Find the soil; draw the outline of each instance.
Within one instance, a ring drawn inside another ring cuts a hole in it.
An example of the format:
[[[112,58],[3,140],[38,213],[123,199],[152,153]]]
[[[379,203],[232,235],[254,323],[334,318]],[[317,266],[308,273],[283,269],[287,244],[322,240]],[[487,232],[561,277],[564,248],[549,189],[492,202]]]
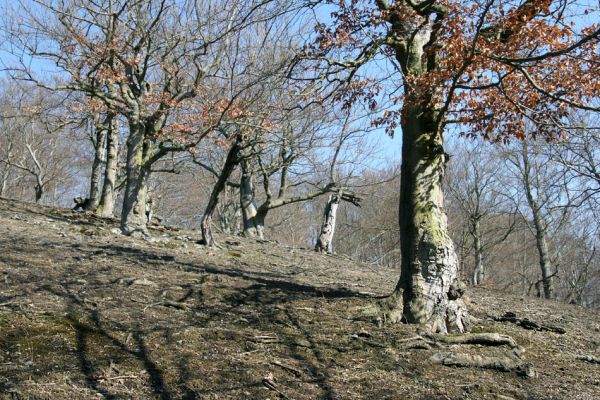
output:
[[[411,325],[384,323],[373,311],[379,298],[391,292],[399,274],[397,270],[377,269],[341,256],[321,255],[309,249],[292,248],[277,243],[216,235],[220,248],[207,248],[198,243],[198,233],[154,226],[151,241],[120,236],[117,220],[97,218],[91,214],[0,199],[0,399],[13,399],[493,399],[600,399],[600,312],[557,302],[516,296],[483,288],[469,289],[466,301],[473,317],[473,332],[509,334],[519,346],[474,344],[454,344],[453,340],[435,341]],[[500,322],[493,319],[509,312],[533,322],[533,326],[565,329],[565,333],[531,329],[507,320]],[[444,365],[441,359],[486,360],[479,368]],[[520,368],[496,368],[500,359]]]

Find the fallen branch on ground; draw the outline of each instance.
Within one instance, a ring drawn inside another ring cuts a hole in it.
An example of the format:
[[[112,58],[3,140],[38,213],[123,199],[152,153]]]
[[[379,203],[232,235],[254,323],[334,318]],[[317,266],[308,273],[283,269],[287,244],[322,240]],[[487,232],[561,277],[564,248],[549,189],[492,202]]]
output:
[[[580,360],[586,361],[591,363],[600,364],[600,358],[590,355],[579,355],[575,357]]]
[[[298,370],[288,365],[281,363],[280,361],[274,360],[275,361],[271,361],[271,364],[278,366],[287,371],[293,374],[294,376],[299,377],[302,375],[301,371]]]

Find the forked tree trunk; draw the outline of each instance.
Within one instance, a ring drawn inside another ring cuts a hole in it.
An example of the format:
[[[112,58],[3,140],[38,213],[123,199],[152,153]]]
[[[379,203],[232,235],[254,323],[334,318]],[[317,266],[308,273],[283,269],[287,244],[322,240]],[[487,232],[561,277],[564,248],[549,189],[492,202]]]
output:
[[[336,223],[336,215],[339,204],[341,200],[341,194],[334,193],[329,196],[329,198],[325,208],[323,224],[315,248],[317,252],[332,254],[333,252],[333,240]]]
[[[145,137],[143,129],[141,125],[130,122],[130,133],[127,142],[126,178],[126,185],[121,216],[121,229],[124,235],[140,235],[145,237],[149,236],[147,228],[146,206],[147,184],[150,172],[145,165],[145,159],[148,152],[148,148],[150,144],[145,141]]]
[[[106,164],[104,174],[104,182],[100,202],[97,210],[98,214],[104,217],[112,217],[114,212],[114,204],[116,195],[115,190],[118,168],[119,138],[117,120],[114,114],[107,116],[108,128],[106,142]]]
[[[212,216],[217,206],[220,193],[224,190],[228,179],[238,163],[239,143],[237,139],[231,147],[226,158],[225,162],[218,179],[214,186],[201,222],[201,230],[203,243],[207,246],[212,246],[214,243],[211,226],[212,222]]]
[[[458,272],[459,267],[453,244],[448,232],[442,188],[445,159],[442,140],[438,130],[434,126],[432,113],[417,106],[407,105],[403,111],[404,118],[402,128],[403,137],[400,200],[400,230],[402,261],[401,266],[401,276],[394,294],[403,298],[403,317],[410,323],[422,324],[437,332],[463,332],[467,330],[467,315],[466,308],[460,298],[462,293],[458,288]]]
[[[240,162],[241,169],[240,192],[240,200],[242,212],[243,226],[243,232],[246,237],[255,237],[259,239],[264,239],[263,227],[264,225],[264,215],[262,218],[262,224],[257,220],[258,212],[255,200],[255,193],[252,173],[250,170],[247,160],[243,159]]]
[[[100,121],[100,116],[97,114],[94,118],[95,139],[94,150],[94,157],[91,174],[89,194],[85,209],[89,211],[94,211],[98,208],[100,201],[101,189],[100,187],[102,175],[102,166],[105,158],[106,150],[106,144],[105,146],[108,128],[107,123],[109,122],[108,118],[103,122]]]

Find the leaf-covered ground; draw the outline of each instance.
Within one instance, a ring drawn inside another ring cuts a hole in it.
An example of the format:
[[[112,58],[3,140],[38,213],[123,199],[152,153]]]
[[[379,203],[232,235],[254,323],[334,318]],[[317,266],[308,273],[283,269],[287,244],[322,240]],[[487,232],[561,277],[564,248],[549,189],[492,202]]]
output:
[[[0,398],[13,399],[279,399],[600,399],[600,316],[599,311],[480,289],[469,291],[468,303],[474,318],[474,331],[511,335],[524,352],[518,357],[509,346],[455,345],[425,339],[414,326],[382,324],[369,312],[379,297],[391,291],[399,272],[374,268],[337,256],[323,256],[306,249],[295,249],[272,242],[259,242],[236,237],[217,237],[222,249],[209,249],[197,244],[196,233],[158,228],[152,231],[154,241],[125,238],[116,232],[117,223],[86,214],[0,199]],[[528,366],[528,372],[487,368],[464,368],[441,365],[439,359],[450,354],[509,360]],[[509,322],[496,322],[491,318],[511,311],[540,325],[563,328],[567,333],[530,330]]]

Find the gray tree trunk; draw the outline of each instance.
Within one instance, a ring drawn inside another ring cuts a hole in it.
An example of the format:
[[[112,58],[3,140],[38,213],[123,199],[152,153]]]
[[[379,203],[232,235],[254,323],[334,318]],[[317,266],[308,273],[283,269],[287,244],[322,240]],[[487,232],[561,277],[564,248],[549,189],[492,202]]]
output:
[[[438,44],[432,34],[433,25],[416,20],[407,23],[401,18],[390,18],[391,29],[388,34],[404,76],[404,102],[402,112],[402,154],[399,220],[401,249],[401,275],[394,294],[395,315],[401,314],[407,322],[421,324],[436,332],[465,332],[468,328],[468,313],[461,299],[463,291],[459,286],[459,266],[453,243],[449,235],[442,191],[442,182],[446,159],[444,152],[442,134],[443,128],[439,105],[444,103],[434,88],[428,92],[420,91],[420,87],[413,87],[412,79],[438,69],[437,56]],[[380,8],[387,8],[387,2],[376,2]]]
[[[336,215],[339,204],[341,200],[341,194],[334,193],[330,195],[324,211],[324,218],[320,234],[316,243],[315,250],[324,253],[333,254],[333,240],[336,223]]]
[[[474,286],[481,285],[485,278],[485,270],[483,262],[483,248],[481,240],[481,235],[480,222],[478,218],[473,221],[472,232],[473,242],[475,263],[475,267],[473,275],[473,282],[472,282]]]
[[[1,198],[4,194],[7,186],[9,174],[9,169],[7,165],[3,170],[2,176],[2,180],[0,186],[0,196]]]
[[[442,190],[442,183],[445,161],[442,138],[436,126],[432,126],[433,117],[430,110],[423,110],[420,106],[407,105],[403,111],[404,119],[402,127],[403,138],[401,176],[400,203],[401,273],[395,294],[403,298],[403,317],[410,323],[422,324],[437,332],[463,332],[467,330],[468,317],[465,305],[461,299],[462,292],[459,288],[458,277],[459,267],[452,240],[449,237]]]
[[[150,144],[145,139],[143,126],[130,121],[130,131],[127,143],[126,178],[126,185],[121,216],[121,229],[124,235],[140,235],[145,237],[149,236],[147,228],[146,203],[147,185],[150,171],[145,164],[145,159],[148,153]]]
[[[90,211],[94,211],[99,207],[101,191],[100,186],[102,175],[102,167],[104,162],[106,151],[106,144],[105,144],[107,136],[109,119],[108,116],[104,122],[100,122],[100,116],[96,115],[94,118],[95,140],[94,147],[94,157],[91,174],[89,194],[85,209]]]
[[[532,171],[527,145],[524,143],[522,147],[521,154],[523,161],[523,181],[525,189],[527,201],[532,212],[534,231],[535,229],[536,246],[538,251],[539,263],[542,275],[542,281],[545,298],[550,299],[555,298],[555,292],[551,273],[552,265],[548,249],[547,240],[547,224],[542,214],[542,208],[538,200],[534,196],[534,189],[531,175]]]
[[[97,211],[102,217],[112,217],[114,212],[114,205],[116,194],[115,189],[118,171],[119,145],[119,141],[118,124],[116,116],[110,114],[109,127],[106,142],[107,153],[103,187],[100,202]]]
[[[551,271],[552,267],[552,262],[550,258],[546,237],[546,232],[541,221],[538,220],[541,218],[534,216],[534,224],[536,231],[536,245],[539,256],[539,262],[542,275],[542,281],[544,292],[544,298],[551,299],[555,298],[555,291],[553,281],[553,275]]]
[[[243,226],[243,232],[246,237],[256,237],[260,239],[264,239],[263,227],[264,225],[264,216],[262,219],[262,224],[259,224],[257,218],[258,212],[255,200],[255,193],[253,181],[253,175],[247,160],[243,159],[240,162],[241,169],[240,192],[240,200],[242,212]]]

